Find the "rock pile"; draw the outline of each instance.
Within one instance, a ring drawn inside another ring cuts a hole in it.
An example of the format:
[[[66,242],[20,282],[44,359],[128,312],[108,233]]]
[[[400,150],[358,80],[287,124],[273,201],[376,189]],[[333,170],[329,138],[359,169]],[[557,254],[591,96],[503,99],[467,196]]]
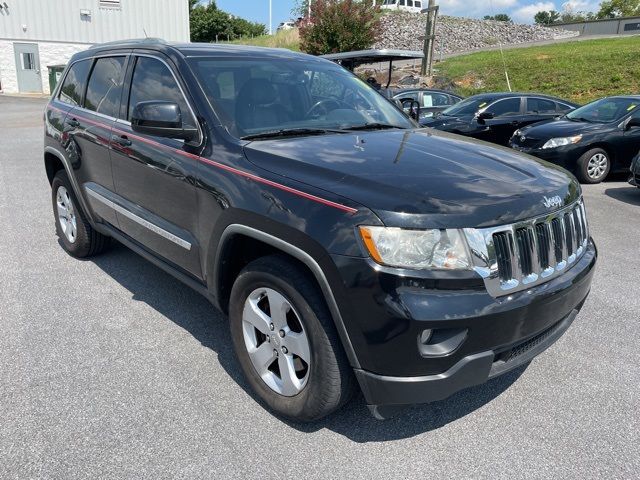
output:
[[[579,33],[553,28],[549,28],[536,25],[527,25],[496,21],[492,21],[445,16],[439,16],[437,22],[435,51],[437,59],[440,55],[469,51],[485,47],[497,46],[500,42],[504,45],[515,44],[569,37]],[[377,42],[373,48],[417,50],[422,50],[426,26],[427,15],[402,12],[393,12],[383,15],[381,21],[381,31]]]

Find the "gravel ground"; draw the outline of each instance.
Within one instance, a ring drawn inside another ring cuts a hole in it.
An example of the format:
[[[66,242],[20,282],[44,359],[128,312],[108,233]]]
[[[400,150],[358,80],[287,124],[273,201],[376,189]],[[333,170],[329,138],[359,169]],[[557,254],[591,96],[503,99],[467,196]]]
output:
[[[412,408],[400,417],[382,423],[370,417],[361,397],[327,420],[311,425],[287,424],[269,414],[252,398],[235,362],[225,319],[200,296],[120,245],[89,261],[77,261],[63,252],[55,236],[49,188],[42,163],[42,100],[0,97],[0,438],[0,478],[449,478],[637,478],[640,470],[640,371],[638,316],[640,309],[640,239],[636,225],[640,208],[640,192],[620,179],[584,188],[593,235],[600,249],[600,260],[591,295],[569,333],[526,368],[438,403]]]

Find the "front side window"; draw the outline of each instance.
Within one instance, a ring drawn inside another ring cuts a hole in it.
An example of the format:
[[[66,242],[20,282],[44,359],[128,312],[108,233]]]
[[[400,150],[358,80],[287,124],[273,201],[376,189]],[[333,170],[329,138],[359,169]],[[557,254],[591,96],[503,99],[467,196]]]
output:
[[[79,106],[81,103],[88,75],[92,60],[89,59],[76,62],[70,68],[65,78],[60,91],[59,100],[70,105]]]
[[[527,113],[532,114],[552,114],[556,113],[556,103],[552,101],[546,99],[536,98],[527,98]]]
[[[194,57],[188,60],[220,121],[231,135],[239,138],[259,135],[281,130],[305,129],[326,130],[346,130],[350,128],[412,128],[416,125],[409,119],[391,102],[382,96],[368,84],[336,64],[322,60],[280,57],[258,58],[231,58]]]
[[[620,97],[616,98],[606,98],[593,102],[575,110],[565,116],[569,119],[594,123],[607,123],[621,120],[625,116],[638,108],[640,104],[640,100],[629,98]]]
[[[174,76],[166,65],[161,61],[157,59],[148,57],[138,57],[136,63],[132,79],[131,87],[128,105],[128,119],[129,121],[136,105],[141,102],[150,101],[163,101],[175,103],[179,106],[182,116],[184,126],[190,128],[197,128],[197,124],[181,91]]]
[[[119,110],[125,60],[124,56],[114,57],[97,58],[88,83],[86,96],[84,105],[87,109],[113,117],[117,117]]]
[[[511,98],[503,100],[497,102],[486,109],[487,112],[492,113],[496,117],[518,114],[520,111],[520,98]]]

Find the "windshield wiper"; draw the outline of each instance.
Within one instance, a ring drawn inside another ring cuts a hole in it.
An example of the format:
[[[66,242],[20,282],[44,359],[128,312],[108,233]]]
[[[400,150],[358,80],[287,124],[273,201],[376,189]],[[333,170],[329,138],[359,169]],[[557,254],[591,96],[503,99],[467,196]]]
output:
[[[242,140],[251,140],[275,138],[279,137],[298,136],[303,136],[320,135],[332,133],[345,133],[341,130],[336,129],[294,128],[289,129],[284,129],[272,130],[249,135],[241,137]]]
[[[343,131],[354,131],[365,130],[400,129],[404,129],[404,127],[399,126],[390,124],[380,123],[367,123],[367,124],[352,126],[343,128]]]

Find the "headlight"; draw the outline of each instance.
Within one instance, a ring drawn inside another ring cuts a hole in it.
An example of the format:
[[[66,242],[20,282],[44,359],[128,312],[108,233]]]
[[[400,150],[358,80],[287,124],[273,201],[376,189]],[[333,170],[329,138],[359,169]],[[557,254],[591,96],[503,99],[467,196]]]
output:
[[[543,145],[543,149],[555,148],[559,147],[578,143],[582,139],[582,135],[576,135],[578,136],[567,137],[553,138],[549,140]]]
[[[413,269],[470,269],[470,262],[465,242],[460,231],[453,229],[441,230],[437,229],[429,230],[410,230],[373,226],[361,226],[359,230],[365,245],[372,258],[378,263],[388,266]]]
[[[520,129],[516,130],[513,134],[512,137],[519,137],[521,134],[521,130]]]

